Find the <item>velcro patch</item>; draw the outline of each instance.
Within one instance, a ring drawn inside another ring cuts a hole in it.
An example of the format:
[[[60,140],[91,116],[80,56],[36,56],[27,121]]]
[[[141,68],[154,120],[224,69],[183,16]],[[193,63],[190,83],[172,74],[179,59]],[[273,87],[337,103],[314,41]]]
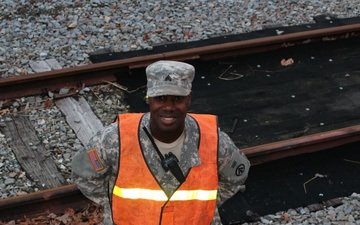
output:
[[[224,164],[222,168],[220,168],[220,173],[225,177],[229,179],[234,181],[238,181],[247,177],[248,172],[249,168],[249,164],[246,159],[241,156],[241,154],[236,154],[238,153],[234,152],[229,160]]]
[[[91,163],[95,171],[99,171],[104,169],[104,167],[102,163],[99,158],[95,149],[91,149],[93,150],[89,150],[87,153]]]

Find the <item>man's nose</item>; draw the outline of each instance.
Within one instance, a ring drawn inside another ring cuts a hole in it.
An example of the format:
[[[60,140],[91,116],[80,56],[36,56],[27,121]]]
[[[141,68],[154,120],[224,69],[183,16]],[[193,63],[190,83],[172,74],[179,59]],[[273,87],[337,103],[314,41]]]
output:
[[[174,107],[174,103],[175,103],[173,99],[169,96],[168,96],[164,102],[164,109],[168,110],[172,110]]]

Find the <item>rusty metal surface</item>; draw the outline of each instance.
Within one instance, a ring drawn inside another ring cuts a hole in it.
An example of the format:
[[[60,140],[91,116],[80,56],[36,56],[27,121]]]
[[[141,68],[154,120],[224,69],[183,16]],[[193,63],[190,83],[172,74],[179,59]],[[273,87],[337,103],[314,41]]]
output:
[[[297,44],[313,42],[314,41],[353,37],[359,35],[360,29],[360,24],[353,24],[336,27],[306,31],[296,33],[265,37],[201,47],[189,49],[180,50],[158,54],[143,56],[105,62],[83,66],[40,73],[0,79],[0,100],[9,99],[41,94],[47,94],[48,90],[56,93],[62,88],[72,89],[73,91],[80,90],[85,86],[96,85],[106,83],[105,81],[115,82],[119,76],[127,76],[130,70],[135,68],[144,67],[155,61],[163,59],[178,60],[185,60],[199,58],[206,60],[225,57],[248,54]]]
[[[253,165],[267,162],[291,156],[299,155],[305,153],[309,153],[324,150],[354,142],[360,141],[360,125],[356,125],[348,127],[316,134],[286,140],[252,147],[246,148],[241,150],[246,154]]]
[[[26,217],[31,218],[50,212],[57,214],[60,214],[64,212],[64,209],[69,208],[79,209],[84,208],[90,203],[90,200],[86,199],[77,188],[75,185],[69,185],[61,187],[37,192],[19,196],[9,198],[0,200],[0,220],[5,221],[15,220]]]

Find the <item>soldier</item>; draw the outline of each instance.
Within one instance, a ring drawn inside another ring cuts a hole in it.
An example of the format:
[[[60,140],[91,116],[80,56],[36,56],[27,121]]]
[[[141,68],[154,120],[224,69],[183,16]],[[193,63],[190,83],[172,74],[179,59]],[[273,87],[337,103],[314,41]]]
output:
[[[192,84],[195,74],[194,66],[186,63],[166,60],[153,63],[146,68],[147,82],[147,100],[150,111],[144,114],[139,113],[119,114],[116,122],[106,127],[91,139],[89,150],[76,155],[72,162],[72,178],[84,195],[93,201],[104,206],[104,224],[157,224],[193,225],[207,224],[221,224],[218,208],[228,199],[240,190],[245,191],[245,181],[248,175],[250,164],[245,155],[239,151],[227,134],[223,132],[218,128],[216,115],[192,114],[187,113],[192,94]]]

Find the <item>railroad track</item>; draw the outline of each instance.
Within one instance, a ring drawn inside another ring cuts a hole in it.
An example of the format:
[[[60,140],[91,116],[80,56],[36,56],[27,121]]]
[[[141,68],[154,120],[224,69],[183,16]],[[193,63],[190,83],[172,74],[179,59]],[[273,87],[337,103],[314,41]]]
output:
[[[36,217],[40,215],[45,215],[51,212],[58,215],[63,213],[65,209],[70,208],[78,209],[85,208],[92,202],[84,197],[74,184],[63,186],[64,187],[55,188],[20,196],[0,200],[0,204],[1,220],[5,221],[16,220],[26,217],[29,218]],[[263,163],[290,156],[329,149],[334,147],[341,146],[346,144],[360,141],[360,125],[350,127],[298,138],[247,148],[242,150],[247,156],[253,165],[259,163]]]
[[[97,85],[105,83],[104,81],[115,82],[122,76],[127,76],[130,70],[135,68],[144,67],[153,62],[164,59],[173,60],[182,60],[195,59],[208,60],[212,59],[243,55],[289,46],[326,40],[332,40],[359,36],[360,32],[360,24],[352,24],[343,26],[304,31],[295,33],[271,36],[251,39],[195,48],[165,52],[158,54],[153,54],[100,63],[84,66],[40,73],[32,75],[8,78],[0,80],[0,100],[15,98],[33,95],[46,94],[50,91],[57,94],[61,88],[68,87],[74,91],[80,89],[85,86]]]
[[[225,43],[209,46],[205,46],[188,49],[182,49],[162,53],[98,63],[80,67],[57,70],[27,76],[15,77],[0,80],[0,100],[6,100],[34,95],[44,95],[50,91],[55,93],[54,99],[62,99],[74,94],[85,86],[99,85],[109,82],[116,82],[130,74],[132,70],[142,68],[155,61],[163,59],[178,60],[192,60],[196,59],[202,61],[242,56],[290,46],[301,45],[329,40],[349,39],[358,37],[360,33],[360,23],[342,26],[278,35]],[[299,137],[243,148],[241,149],[248,157],[253,165],[259,164],[291,156],[319,151],[359,141],[360,137],[360,125],[353,125],[308,135],[304,133]],[[35,216],[50,210],[55,213],[62,213],[65,208],[82,208],[90,203],[73,184],[29,194],[0,200],[0,212],[2,221]],[[71,90],[65,97],[57,94],[63,86]],[[235,130],[236,125],[235,120],[232,124]]]

